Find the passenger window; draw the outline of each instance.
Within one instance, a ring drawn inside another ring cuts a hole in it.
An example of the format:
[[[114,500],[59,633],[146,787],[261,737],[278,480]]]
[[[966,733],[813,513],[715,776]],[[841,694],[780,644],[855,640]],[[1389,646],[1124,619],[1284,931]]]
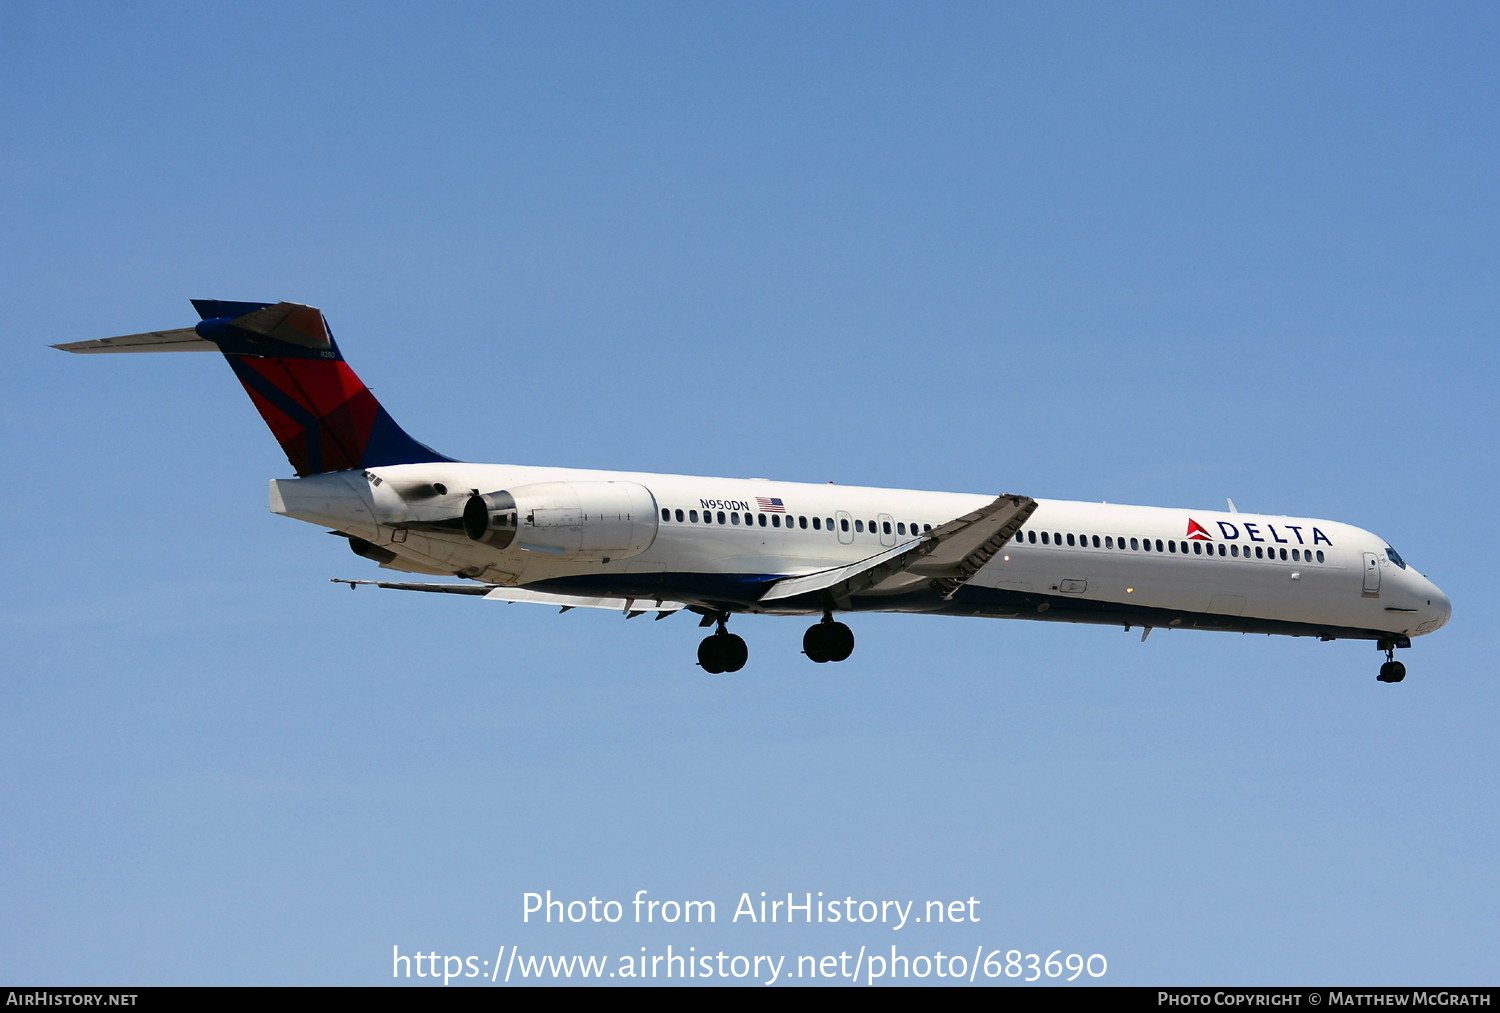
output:
[[[724,512],[721,511],[717,513],[717,522],[721,525],[726,524],[726,516]]]
[[[821,530],[821,519],[817,517],[812,517],[812,528],[815,530]]]
[[[695,509],[689,511],[689,518],[692,523],[697,523],[699,519],[698,513]]]
[[[768,523],[767,520],[767,515],[762,513],[758,515],[758,522],[760,527],[766,527]],[[749,522],[750,515],[746,514],[747,525]]]
[[[840,530],[847,532],[850,530],[850,523],[848,519],[840,519],[839,524]]]
[[[1139,550],[1138,539],[1133,536],[1130,540],[1130,547],[1132,551]]]
[[[888,522],[882,522],[882,529],[884,534],[891,534],[892,530],[891,523],[887,521]]]
[[[862,534],[864,529],[862,520],[855,520],[854,525],[855,531]]]
[[[1322,563],[1325,561],[1324,550],[1316,550],[1316,560],[1318,563]]]
[[[1105,536],[1104,543],[1105,541],[1105,548],[1113,549],[1114,548],[1112,536]]]
[[[1075,537],[1072,533],[1068,533],[1066,537],[1066,544],[1069,546],[1075,546]]]
[[[661,519],[664,521],[670,521],[671,517],[670,510],[664,507],[661,511]]]
[[[731,513],[730,515],[732,523],[737,526],[740,522],[740,515],[737,513]]]

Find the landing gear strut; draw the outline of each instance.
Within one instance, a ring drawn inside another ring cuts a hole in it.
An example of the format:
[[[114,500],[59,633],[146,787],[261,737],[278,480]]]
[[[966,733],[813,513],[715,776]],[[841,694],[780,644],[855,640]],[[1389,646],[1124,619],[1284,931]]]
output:
[[[1409,646],[1409,640],[1404,644],[1397,640],[1379,640],[1377,647],[1385,652],[1387,660],[1381,665],[1377,680],[1386,683],[1399,683],[1406,677],[1406,669],[1403,663],[1394,660],[1394,650],[1399,646]]]
[[[721,613],[717,617],[717,631],[703,640],[698,649],[698,663],[708,674],[718,674],[739,671],[747,661],[748,649],[743,638],[726,631],[727,614]]]
[[[807,629],[803,639],[804,654],[815,663],[839,662],[847,659],[852,653],[855,642],[854,635],[848,626],[832,619],[831,609],[825,609],[823,620]]]

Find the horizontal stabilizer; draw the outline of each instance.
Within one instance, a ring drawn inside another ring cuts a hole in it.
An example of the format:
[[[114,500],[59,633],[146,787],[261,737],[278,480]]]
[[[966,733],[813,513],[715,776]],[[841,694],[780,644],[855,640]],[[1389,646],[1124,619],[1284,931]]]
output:
[[[217,345],[200,337],[194,327],[150,332],[54,345],[56,349],[77,353],[123,353],[200,351],[211,352],[220,351]]]
[[[263,307],[236,317],[231,321],[234,329],[287,345],[297,346],[320,352],[333,349],[331,335],[321,311],[314,307],[288,302],[281,302],[273,305]],[[200,312],[216,304],[194,301]],[[227,304],[238,308],[240,304]]]

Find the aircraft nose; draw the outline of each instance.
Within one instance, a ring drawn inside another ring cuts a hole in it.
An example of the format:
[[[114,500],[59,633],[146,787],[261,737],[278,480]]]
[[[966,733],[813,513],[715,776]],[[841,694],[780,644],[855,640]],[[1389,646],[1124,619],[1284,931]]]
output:
[[[1435,630],[1445,625],[1451,616],[1451,603],[1450,598],[1428,580],[1429,593],[1427,597],[1428,603],[1426,610],[1429,622],[1433,623],[1429,630]]]
[[[1448,601],[1448,597],[1434,586],[1433,591],[1433,615],[1440,627],[1445,625],[1454,612],[1454,603]]]

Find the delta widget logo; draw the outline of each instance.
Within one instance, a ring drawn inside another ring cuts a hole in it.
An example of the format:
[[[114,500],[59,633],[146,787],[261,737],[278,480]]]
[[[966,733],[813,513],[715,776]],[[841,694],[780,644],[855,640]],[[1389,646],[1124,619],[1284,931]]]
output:
[[[1218,539],[1227,542],[1246,541],[1258,543],[1278,543],[1284,545],[1323,545],[1332,547],[1333,543],[1327,534],[1316,526],[1307,524],[1295,524],[1284,520],[1274,523],[1262,519],[1255,521],[1242,520],[1233,522],[1221,520],[1214,522],[1218,529]],[[1187,521],[1186,540],[1199,541],[1214,541],[1215,537],[1205,526],[1190,517]],[[1303,534],[1310,529],[1310,538]],[[1283,532],[1291,536],[1284,538]]]

